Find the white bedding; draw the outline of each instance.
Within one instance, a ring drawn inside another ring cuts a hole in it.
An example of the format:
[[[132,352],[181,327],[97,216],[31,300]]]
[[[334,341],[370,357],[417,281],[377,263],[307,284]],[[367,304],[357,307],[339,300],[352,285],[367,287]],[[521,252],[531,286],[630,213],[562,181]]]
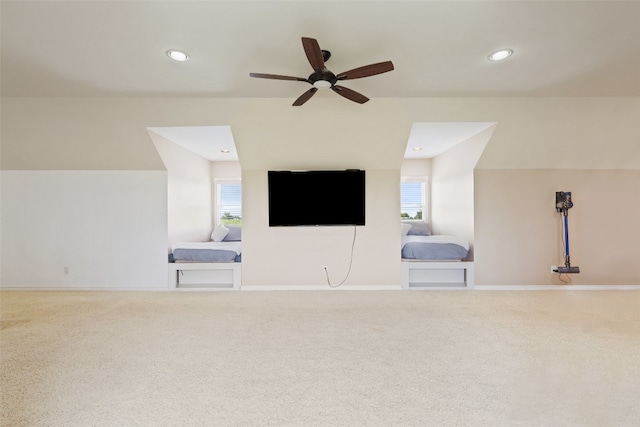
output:
[[[175,251],[177,249],[202,249],[217,250],[234,251],[237,255],[241,254],[241,241],[219,242],[209,241],[211,242],[182,242],[174,244],[171,251]]]

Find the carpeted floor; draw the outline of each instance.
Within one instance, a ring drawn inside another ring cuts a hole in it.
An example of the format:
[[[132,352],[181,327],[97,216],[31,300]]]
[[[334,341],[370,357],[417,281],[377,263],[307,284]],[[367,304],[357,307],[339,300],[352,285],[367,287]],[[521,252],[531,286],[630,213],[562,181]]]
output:
[[[504,426],[638,426],[640,419],[640,291],[344,291],[194,292],[1,292],[1,426]]]

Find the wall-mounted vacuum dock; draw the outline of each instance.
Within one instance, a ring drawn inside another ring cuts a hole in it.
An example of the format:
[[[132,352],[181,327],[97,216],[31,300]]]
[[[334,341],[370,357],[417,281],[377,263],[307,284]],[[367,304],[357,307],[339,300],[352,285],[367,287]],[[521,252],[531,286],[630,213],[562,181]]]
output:
[[[555,205],[556,211],[563,215],[564,241],[565,251],[564,255],[565,267],[558,267],[552,271],[556,273],[563,274],[575,274],[580,273],[579,266],[571,266],[570,261],[569,242],[568,219],[568,211],[574,206],[571,197],[571,192],[556,192],[556,200]]]

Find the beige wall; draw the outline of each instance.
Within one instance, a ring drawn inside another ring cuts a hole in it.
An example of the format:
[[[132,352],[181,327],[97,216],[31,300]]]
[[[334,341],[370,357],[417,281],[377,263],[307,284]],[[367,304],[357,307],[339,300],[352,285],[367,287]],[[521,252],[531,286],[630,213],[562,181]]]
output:
[[[366,225],[355,227],[348,226],[330,227],[268,227],[268,214],[267,170],[243,170],[243,286],[327,286],[327,281],[322,267],[327,265],[332,284],[340,283],[347,275],[351,258],[351,249],[356,232],[352,268],[344,287],[365,285],[372,286],[399,286],[400,268],[400,224],[398,218],[399,196],[399,171],[366,169]]]
[[[569,235],[571,263],[580,267],[580,274],[570,275],[574,284],[595,285],[640,285],[640,264],[637,259],[640,252],[640,222],[637,215],[640,210],[640,170],[475,170],[475,199],[476,285],[530,285],[561,284],[557,275],[550,273],[550,265],[563,265],[562,218],[554,209],[556,191],[571,191],[574,206],[569,212]]]
[[[251,284],[293,283],[300,285],[322,283],[322,271],[317,265],[327,263],[338,276],[346,258],[328,249],[332,243],[351,239],[346,229],[291,230],[288,236],[264,226],[265,172],[270,169],[304,168],[362,168],[368,172],[367,226],[358,229],[358,243],[367,247],[356,255],[350,285],[399,283],[398,208],[400,166],[412,122],[494,122],[499,123],[477,165],[474,177],[474,226],[475,258],[478,284],[552,284],[556,278],[548,273],[550,265],[561,263],[557,218],[551,208],[555,190],[573,191],[576,205],[571,212],[571,242],[573,261],[584,271],[573,282],[589,284],[640,284],[640,274],[632,258],[637,252],[638,222],[636,218],[640,160],[640,98],[422,98],[395,100],[378,99],[361,106],[340,99],[320,97],[302,108],[291,108],[289,99],[231,100],[226,99],[2,98],[1,165],[4,170],[32,171],[45,170],[166,170],[146,131],[146,127],[232,125],[240,158],[245,195],[247,262],[242,273]],[[17,214],[2,218],[2,242],[7,248],[17,243],[19,237],[4,230],[29,228]],[[295,270],[290,270],[291,263],[271,254],[282,253],[295,243],[312,245]],[[603,207],[611,198],[625,201],[631,208],[618,211]],[[148,221],[166,222],[167,207],[149,213]],[[100,267],[90,271],[104,271],[110,263],[105,259]],[[124,187],[121,191],[134,196],[137,190]],[[35,192],[47,195],[44,182]],[[374,244],[385,254],[373,255]],[[158,253],[166,253],[165,237]],[[258,254],[269,253],[266,263]],[[44,246],[53,243],[42,237]]]
[[[0,164],[2,170],[166,170],[164,165],[148,134],[148,127],[180,126],[228,125],[237,110],[245,101],[239,100],[184,98],[21,98],[2,97],[1,157]]]
[[[576,97],[572,98],[412,98],[399,101],[413,122],[494,122],[498,125],[477,165],[481,169],[640,169],[640,97]]]
[[[268,227],[267,170],[339,169],[362,169],[366,171],[366,225],[357,227],[352,268],[344,286],[361,285],[399,285],[400,267],[398,210],[399,206],[399,171],[411,126],[405,113],[394,101],[382,100],[371,104],[360,105],[333,98],[327,99],[320,98],[302,108],[291,108],[287,100],[252,100],[242,111],[242,120],[233,127],[242,170],[243,192],[243,286],[281,285],[312,286],[326,285],[326,278],[322,267],[327,266],[333,282],[341,282],[349,270],[354,227]]]
[[[575,285],[640,284],[640,271],[633,258],[639,254],[637,213],[640,176],[640,97],[603,98],[455,98],[404,99],[403,104],[414,121],[429,121],[496,122],[497,126],[475,169],[474,176],[474,255],[477,285],[537,285],[560,284],[558,276],[550,273],[550,265],[562,264],[562,246],[560,240],[560,220],[552,207],[556,191],[572,191],[577,205],[570,211],[570,246],[573,264],[580,267],[581,273],[571,277]],[[628,209],[613,211],[603,202],[610,199],[627,200]],[[588,225],[581,221],[580,215],[588,215]],[[579,223],[583,228],[572,231]]]
[[[362,105],[331,97],[317,99],[301,108],[292,108],[289,100],[259,99],[248,100],[231,124],[240,162],[243,170],[283,170],[296,169],[300,170],[324,168],[341,169],[355,168],[366,169],[400,169],[412,124],[404,110],[394,100],[380,100]]]

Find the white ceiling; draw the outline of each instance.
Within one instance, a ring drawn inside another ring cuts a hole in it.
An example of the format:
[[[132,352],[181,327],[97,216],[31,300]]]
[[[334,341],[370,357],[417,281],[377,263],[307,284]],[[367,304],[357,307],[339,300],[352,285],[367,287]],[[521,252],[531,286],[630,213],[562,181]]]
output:
[[[312,71],[303,51],[300,36],[316,38],[322,48],[333,52],[326,66],[336,73],[391,59],[396,70],[380,75],[341,83],[371,98],[455,97],[581,96],[640,96],[640,1],[430,1],[364,1],[268,1],[187,1],[1,1],[1,34],[0,91],[3,96],[30,97],[156,97],[285,98],[294,100],[310,87],[307,82],[257,79],[249,77],[250,71],[307,78]],[[513,48],[514,56],[501,63],[489,62],[487,56],[498,48]],[[171,61],[164,53],[173,47],[189,52],[191,60],[182,64]],[[315,97],[338,96],[330,91],[320,91]]]
[[[343,84],[370,97],[493,96],[640,96],[640,2],[636,1],[281,1],[53,1],[1,1],[1,88],[3,96],[187,96],[210,97],[281,97],[293,100],[310,86],[305,82],[252,79],[250,71],[306,77],[312,72],[301,46],[300,36],[317,38],[321,47],[334,53],[326,66],[335,73],[386,60],[394,61],[395,71]],[[515,54],[504,63],[490,63],[486,57],[497,48],[514,48]],[[185,49],[192,57],[188,63],[174,63],[164,53],[171,48]],[[323,96],[336,96],[330,91]]]

